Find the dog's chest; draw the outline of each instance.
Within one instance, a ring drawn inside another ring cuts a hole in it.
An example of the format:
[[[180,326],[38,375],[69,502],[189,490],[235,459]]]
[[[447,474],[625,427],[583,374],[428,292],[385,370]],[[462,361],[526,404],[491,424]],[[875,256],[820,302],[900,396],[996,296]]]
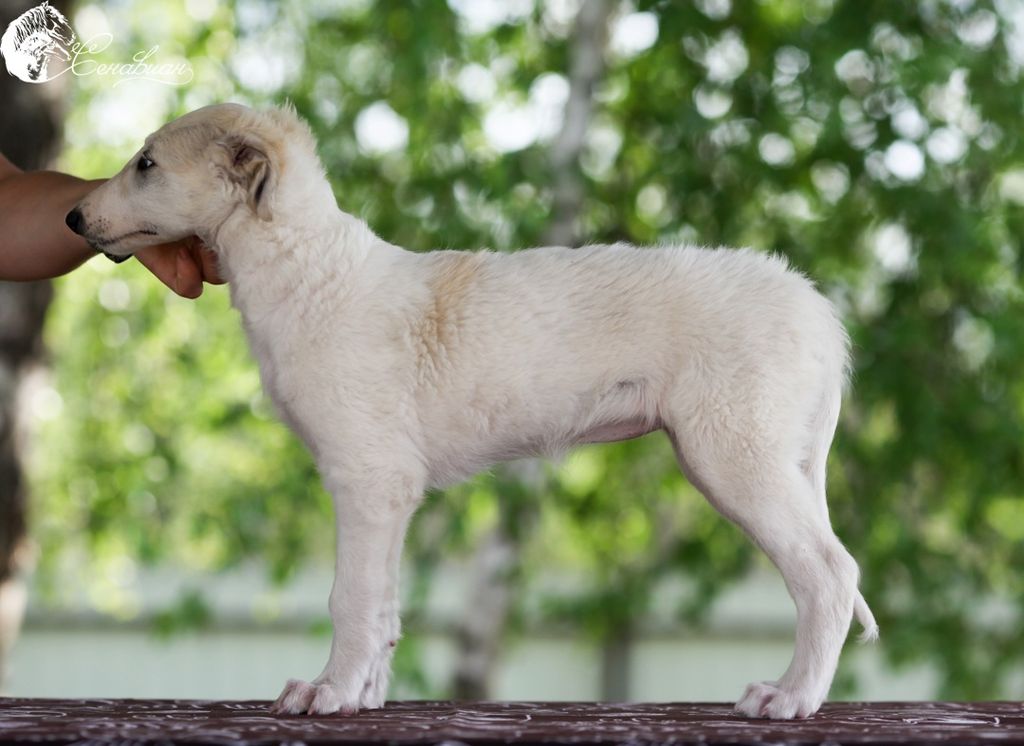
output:
[[[316,458],[326,433],[344,430],[352,419],[350,402],[358,398],[357,390],[367,388],[367,380],[381,382],[387,376],[370,369],[373,357],[363,354],[355,354],[351,351],[359,348],[352,336],[352,325],[341,321],[328,325],[310,323],[299,317],[287,317],[283,313],[255,324],[243,318],[252,354],[257,360],[263,388],[280,418],[305,444]]]
[[[251,351],[257,362],[264,391],[285,423],[303,437],[300,413],[296,406],[297,400],[304,390],[309,392],[310,382],[304,380],[309,370],[309,363],[305,359],[311,346],[301,336],[295,333],[294,326],[288,319],[266,319],[258,324],[245,319],[244,324]]]

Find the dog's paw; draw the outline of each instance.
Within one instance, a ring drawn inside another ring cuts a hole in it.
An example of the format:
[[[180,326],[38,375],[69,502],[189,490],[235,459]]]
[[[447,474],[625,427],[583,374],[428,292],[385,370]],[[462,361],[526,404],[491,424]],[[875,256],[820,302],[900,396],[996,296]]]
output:
[[[275,714],[293,714],[326,715],[336,713],[347,715],[355,714],[358,710],[358,702],[352,697],[347,695],[338,687],[328,683],[320,682],[309,683],[291,678],[286,684],[280,696],[271,706],[270,711]]]
[[[775,682],[750,683],[742,697],[735,707],[735,711],[740,715],[751,718],[787,719],[811,717],[821,706],[821,698],[801,691],[790,691],[782,688]]]
[[[385,641],[379,646],[370,666],[366,679],[363,684],[359,700],[361,709],[377,709],[383,707],[386,700],[390,682],[392,661],[398,641],[398,618],[395,614],[391,626],[391,634],[385,637]]]
[[[359,705],[361,709],[377,709],[383,707],[385,702],[390,680],[391,654],[389,649],[375,658],[362,688],[359,699]]]

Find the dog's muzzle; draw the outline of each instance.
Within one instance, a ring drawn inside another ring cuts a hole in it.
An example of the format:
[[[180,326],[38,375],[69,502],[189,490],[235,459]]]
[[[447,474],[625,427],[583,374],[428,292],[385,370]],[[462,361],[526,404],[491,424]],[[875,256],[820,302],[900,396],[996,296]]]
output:
[[[75,233],[84,237],[83,231],[84,229],[83,225],[84,221],[81,211],[76,207],[67,214],[65,221],[68,227]],[[90,241],[90,246],[97,252],[102,254],[115,263],[121,263],[132,257],[132,254],[121,256],[113,255],[97,247]]]
[[[132,254],[124,255],[120,256],[111,254],[100,249],[96,249],[94,248],[97,252],[102,254],[110,260],[115,263],[121,263],[128,260],[133,256]]]

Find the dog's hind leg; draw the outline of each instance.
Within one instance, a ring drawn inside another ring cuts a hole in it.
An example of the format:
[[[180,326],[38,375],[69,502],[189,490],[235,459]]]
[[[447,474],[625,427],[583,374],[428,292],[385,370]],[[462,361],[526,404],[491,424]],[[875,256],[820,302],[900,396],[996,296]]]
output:
[[[382,707],[385,700],[390,674],[390,663],[400,632],[398,601],[398,574],[404,537],[411,517],[422,496],[423,480],[388,465],[366,470],[320,466],[324,482],[334,499],[337,521],[337,566],[329,605],[334,631],[329,659],[321,675],[309,683],[291,679],[272,708],[276,712],[294,714],[305,712],[318,715],[340,712],[350,714],[358,710]],[[403,459],[395,457],[395,464],[402,463]]]
[[[750,717],[788,718],[809,716],[816,712],[828,693],[852,616],[857,590],[858,568],[818,508],[812,485],[796,462],[781,460],[777,454],[759,452],[751,439],[723,434],[718,437],[685,437],[671,433],[681,464],[689,479],[722,514],[740,526],[778,567],[797,608],[796,648],[789,668],[778,681],[751,684],[737,705],[737,712]],[[722,443],[732,443],[735,448],[723,448]]]

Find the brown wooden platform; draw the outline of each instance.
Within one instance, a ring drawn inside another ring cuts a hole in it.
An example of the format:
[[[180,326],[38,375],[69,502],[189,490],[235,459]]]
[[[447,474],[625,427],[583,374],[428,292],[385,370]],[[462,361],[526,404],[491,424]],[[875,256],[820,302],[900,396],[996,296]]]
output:
[[[829,703],[812,719],[788,722],[752,721],[733,717],[730,704],[662,704],[393,702],[385,708],[348,717],[337,716],[313,718],[269,715],[266,702],[218,702],[187,700],[49,700],[0,698],[0,743],[23,742],[62,744],[79,742],[156,743],[322,743],[467,744],[644,744],[825,744],[1024,743],[1024,707],[1019,703]]]

